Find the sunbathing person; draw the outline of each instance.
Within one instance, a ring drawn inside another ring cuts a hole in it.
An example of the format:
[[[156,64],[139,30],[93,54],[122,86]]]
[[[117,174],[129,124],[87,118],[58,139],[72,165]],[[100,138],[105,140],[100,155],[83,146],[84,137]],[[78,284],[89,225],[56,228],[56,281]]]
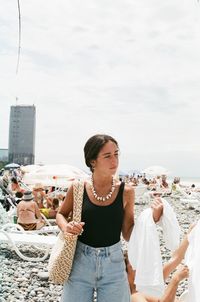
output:
[[[161,184],[160,185],[161,189],[168,189],[169,187],[169,185],[167,181],[167,176],[166,175],[162,175],[161,178]]]
[[[40,212],[45,215],[46,218],[49,219],[55,219],[59,208],[59,199],[57,198],[53,198],[51,206],[48,208],[44,208],[40,209]]]
[[[42,217],[39,209],[37,204],[33,200],[33,196],[31,191],[25,191],[22,199],[17,206],[17,218],[18,216],[17,223],[20,225],[25,229],[23,230],[37,230],[41,228],[45,225],[45,222]]]
[[[183,265],[173,274],[170,282],[166,288],[162,296],[158,298],[153,296],[147,295],[137,291],[136,286],[134,282],[135,278],[135,271],[132,267],[128,259],[127,253],[125,253],[125,259],[126,267],[131,294],[131,302],[177,302],[180,300],[176,298],[176,293],[178,286],[181,281],[189,276],[189,271],[188,267]],[[176,249],[171,258],[163,267],[163,276],[165,281],[169,276],[176,268],[181,262],[184,258],[187,249],[189,245],[187,234],[177,249]],[[188,235],[194,226],[194,225],[190,227]]]
[[[188,283],[192,282],[191,281],[191,277],[194,277],[195,272],[193,267],[190,276],[189,275],[189,270],[187,266],[180,265],[177,271],[173,274],[170,282],[166,288],[163,294],[159,297],[148,295],[137,291],[135,283],[135,277],[136,271],[132,267],[129,261],[128,256],[126,251],[125,256],[126,271],[127,271],[131,294],[131,302],[177,302],[186,301],[195,302],[199,301],[197,292],[199,292],[199,282],[195,278],[195,283],[189,284],[189,293],[186,294],[190,297],[189,300],[184,300],[176,298],[176,292],[180,281],[186,278],[189,276]],[[195,258],[195,254],[199,260],[199,251],[198,249],[194,250],[194,246],[191,245],[195,235],[198,242],[198,237],[200,229],[200,222],[198,221],[197,223],[193,223],[190,227],[187,234],[182,241],[178,248],[173,252],[172,256],[168,262],[163,265],[163,277],[165,281],[169,276],[185,258],[186,263],[191,266],[191,257]],[[194,292],[196,296],[194,300]],[[195,261],[197,262],[200,260]]]
[[[33,192],[34,200],[37,204],[40,209],[45,207],[47,204],[47,197],[45,192],[44,189],[43,185],[40,183],[36,183],[34,187],[33,188]]]
[[[9,188],[12,193],[12,194],[16,194],[18,192],[22,192],[23,194],[24,190],[23,187],[22,189],[18,181],[15,177],[12,177],[11,180],[11,184],[10,182]]]

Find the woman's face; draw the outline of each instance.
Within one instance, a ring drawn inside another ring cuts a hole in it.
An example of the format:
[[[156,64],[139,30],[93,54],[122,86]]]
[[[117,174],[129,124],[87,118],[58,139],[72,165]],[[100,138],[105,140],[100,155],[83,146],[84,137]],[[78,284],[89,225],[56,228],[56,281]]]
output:
[[[94,169],[100,171],[104,172],[104,174],[114,175],[116,172],[118,167],[119,159],[119,149],[117,145],[113,142],[112,141],[108,141],[103,147],[100,151],[98,155],[96,160],[92,161],[92,162],[94,165]]]

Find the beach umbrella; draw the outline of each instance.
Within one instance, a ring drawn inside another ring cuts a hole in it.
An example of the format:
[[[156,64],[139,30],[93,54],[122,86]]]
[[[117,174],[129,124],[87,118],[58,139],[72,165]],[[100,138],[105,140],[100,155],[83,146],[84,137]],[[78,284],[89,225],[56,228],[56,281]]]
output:
[[[3,168],[8,169],[15,169],[20,168],[20,165],[15,163],[12,163],[8,164]]]
[[[25,173],[29,173],[36,172],[41,166],[42,165],[37,165],[33,164],[31,165],[21,166],[21,170]]]
[[[72,181],[77,180],[83,179],[88,177],[88,174],[76,167],[69,165],[63,164],[59,164],[61,165],[45,165],[37,167],[36,169],[31,172],[25,173],[23,177],[23,182],[28,185],[35,185],[36,183],[40,183],[44,186],[45,186],[68,187],[71,183]]]
[[[145,174],[153,176],[166,175],[170,174],[169,169],[168,171],[165,167],[161,166],[151,166],[147,168],[142,171],[142,173],[146,173]]]

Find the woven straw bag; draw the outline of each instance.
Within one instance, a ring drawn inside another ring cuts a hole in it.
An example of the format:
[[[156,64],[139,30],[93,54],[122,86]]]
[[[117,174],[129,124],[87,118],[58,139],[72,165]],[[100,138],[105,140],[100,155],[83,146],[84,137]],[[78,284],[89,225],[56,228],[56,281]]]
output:
[[[53,283],[58,284],[62,284],[68,280],[71,270],[77,242],[78,235],[74,235],[70,234],[64,235],[62,231],[58,235],[57,241],[55,245],[52,250],[49,260],[48,266],[49,278]],[[82,182],[78,182],[73,184],[73,194],[74,198],[73,207],[73,221],[79,222],[81,221],[82,203],[83,199],[84,183]]]

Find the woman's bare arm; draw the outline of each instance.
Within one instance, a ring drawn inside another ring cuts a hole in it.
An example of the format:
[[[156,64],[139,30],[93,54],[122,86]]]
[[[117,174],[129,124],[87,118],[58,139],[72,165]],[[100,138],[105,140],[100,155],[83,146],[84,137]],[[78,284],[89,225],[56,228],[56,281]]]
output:
[[[65,235],[65,233],[69,233],[75,235],[79,235],[82,233],[84,224],[85,223],[81,222],[80,223],[72,221],[68,222],[67,218],[69,218],[69,216],[72,212],[73,214],[73,185],[71,185],[67,192],[66,196],[56,216],[56,221],[59,227],[63,232]]]
[[[135,292],[131,297],[131,302],[175,302],[176,296],[176,292],[180,281],[187,277],[188,277],[189,273],[187,266],[182,266],[173,276],[162,297],[161,298],[157,298],[152,296],[145,295],[139,292]]]
[[[189,275],[189,270],[187,266],[182,266],[172,277],[172,278],[168,286],[167,287],[163,296],[160,300],[160,302],[173,302],[175,301],[176,293],[178,286],[181,280],[182,280],[188,277]]]
[[[163,274],[164,280],[166,280],[171,272],[179,265],[184,258],[185,256],[186,251],[189,245],[188,239],[187,236],[185,236],[180,245],[174,252],[170,260],[165,264],[164,263],[163,270]]]
[[[35,215],[37,219],[42,220],[43,220],[43,218],[40,211],[38,206],[36,202],[33,202],[33,206],[35,209]]]
[[[135,195],[133,187],[126,185],[125,186],[123,195],[124,209],[124,216],[122,228],[122,234],[125,240],[127,241],[131,238],[130,237],[134,224],[134,207]]]
[[[67,219],[69,215],[73,210],[73,185],[71,185],[68,190],[64,200],[56,216],[56,222],[61,230],[64,232],[66,232],[67,224],[68,223]]]

